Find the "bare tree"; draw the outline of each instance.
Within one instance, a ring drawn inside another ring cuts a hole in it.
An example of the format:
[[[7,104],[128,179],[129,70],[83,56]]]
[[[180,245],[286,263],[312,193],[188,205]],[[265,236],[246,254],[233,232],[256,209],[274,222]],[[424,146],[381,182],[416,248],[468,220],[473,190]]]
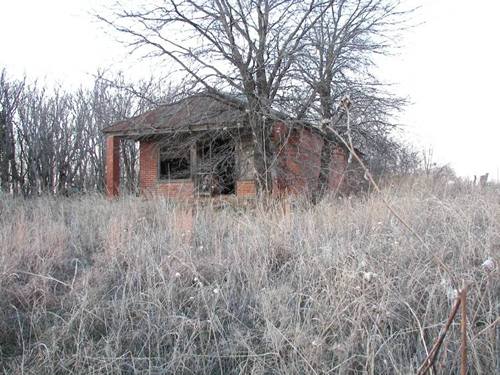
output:
[[[372,155],[370,155],[369,164],[370,171],[374,177],[381,177],[389,175],[406,176],[420,172],[420,170],[422,163],[421,153],[415,150],[411,144],[407,144],[401,141],[396,142],[389,137],[380,141],[380,145]]]
[[[260,192],[271,192],[277,152],[271,138],[272,125],[276,119],[288,118],[292,127],[294,119],[311,125],[333,123],[338,134],[344,132],[342,111],[338,109],[338,99],[348,93],[352,102],[353,137],[364,151],[375,150],[380,153],[399,152],[402,148],[389,137],[394,126],[389,117],[402,105],[404,101],[388,94],[373,73],[373,56],[389,52],[391,45],[391,37],[404,28],[406,12],[395,0],[208,0],[155,0],[146,5],[125,7],[117,3],[108,14],[97,16],[122,35],[133,49],[142,49],[146,55],[174,62],[180,70],[172,72],[183,85],[182,96],[201,91],[244,112],[253,143],[253,165]],[[0,81],[0,143],[0,177],[3,190],[33,194],[45,192],[65,194],[74,189],[81,190],[103,189],[104,157],[104,140],[100,129],[116,121],[131,117],[155,106],[172,100],[176,93],[151,80],[130,86],[121,75],[109,77],[99,72],[92,88],[68,92],[59,87],[49,90],[35,83],[28,85],[22,81],[9,81],[3,72]],[[128,190],[134,190],[137,182],[137,150],[134,142],[125,141],[121,149],[122,175]],[[316,192],[318,198],[324,192],[331,166],[332,148],[339,143],[334,134],[319,126],[325,140],[321,155],[321,167]],[[195,141],[209,144],[208,150],[217,150],[216,165],[224,175],[229,168],[216,141],[222,139],[229,140],[236,135],[222,129],[212,134],[214,139],[199,139]],[[190,147],[173,134],[177,147]],[[210,168],[200,164],[201,170]]]
[[[169,101],[168,97],[172,96],[172,87],[162,88],[161,83],[150,79],[133,84],[127,83],[122,74],[110,75],[100,72],[96,75],[93,87],[67,91],[58,86],[50,89],[39,84],[10,79],[4,70],[0,76],[0,142],[0,167],[1,187],[3,191],[28,195],[45,193],[65,195],[75,191],[84,191],[103,190],[104,160],[104,139],[101,130],[113,122],[142,113],[158,103]],[[138,180],[138,158],[137,145],[132,141],[124,141],[121,151],[123,180],[128,191],[135,191]]]
[[[325,8],[333,0],[310,0],[306,2],[299,0],[171,0],[154,2],[139,9],[130,8],[117,4],[109,16],[99,15],[100,19],[127,37],[129,45],[134,48],[143,48],[148,56],[165,57],[174,62],[190,77],[194,89],[201,89],[221,100],[225,100],[225,93],[238,94],[244,101],[244,107],[248,114],[248,122],[252,132],[254,148],[254,161],[259,189],[263,191],[271,191],[271,166],[274,159],[268,119],[273,117],[273,108],[293,81],[289,74],[295,65],[305,37],[320,18]]]
[[[113,75],[97,72],[93,88],[89,91],[84,90],[79,93],[80,103],[87,115],[81,117],[86,123],[85,128],[92,134],[88,148],[89,165],[93,167],[92,176],[104,176],[104,140],[101,130],[113,123],[139,114],[155,106],[160,102],[168,101],[173,95],[171,91],[161,90],[160,83],[150,79],[132,84],[126,81],[122,73]],[[122,169],[122,177],[125,189],[131,192],[136,191],[138,180],[138,171],[137,167],[138,157],[137,145],[132,141],[123,140],[121,149]],[[89,188],[96,187],[100,190],[104,188],[102,178],[92,181]]]
[[[390,135],[395,126],[391,120],[395,111],[399,111],[405,102],[402,98],[395,97],[386,91],[386,86],[374,76],[375,56],[389,53],[395,49],[395,36],[408,26],[408,17],[414,10],[402,8],[399,0],[337,0],[327,4],[323,4],[316,10],[321,16],[305,39],[305,44],[299,59],[300,67],[297,71],[297,79],[307,84],[308,88],[306,98],[299,107],[298,116],[316,119],[323,125],[330,124],[340,134],[344,134],[346,130],[340,100],[348,94],[351,105],[350,110],[354,125],[351,135],[366,154],[383,154],[387,157],[400,149],[396,142],[390,140]],[[325,133],[325,144],[322,150],[320,174],[315,194],[317,201],[326,189],[334,144],[339,146],[339,141],[329,130],[328,125],[321,128]]]
[[[362,146],[372,150],[388,148],[388,138],[394,124],[389,121],[391,114],[403,105],[404,101],[389,94],[373,74],[375,55],[389,53],[394,43],[394,37],[407,26],[407,17],[412,11],[403,9],[398,0],[310,0],[306,2],[295,0],[177,0],[159,1],[137,7],[118,4],[106,15],[97,15],[100,19],[124,36],[127,44],[134,49],[142,49],[146,56],[171,60],[191,79],[193,90],[203,90],[222,100],[226,99],[224,93],[231,93],[243,98],[254,143],[254,162],[260,189],[266,191],[271,189],[271,167],[275,157],[270,136],[269,119],[273,118],[273,109],[280,109],[296,118],[316,122],[334,122],[338,131],[342,123],[342,117],[337,105],[340,98],[348,92],[354,105],[352,111],[355,127],[353,136]],[[329,171],[331,150],[336,140],[332,134],[325,134],[327,141],[322,151],[320,175],[317,190],[319,196],[324,189]]]
[[[16,157],[14,119],[15,112],[19,104],[20,99],[24,86],[24,81],[10,81],[7,76],[6,70],[2,69],[0,76],[0,189],[7,192],[11,191],[16,192],[16,183],[19,177],[17,172]]]

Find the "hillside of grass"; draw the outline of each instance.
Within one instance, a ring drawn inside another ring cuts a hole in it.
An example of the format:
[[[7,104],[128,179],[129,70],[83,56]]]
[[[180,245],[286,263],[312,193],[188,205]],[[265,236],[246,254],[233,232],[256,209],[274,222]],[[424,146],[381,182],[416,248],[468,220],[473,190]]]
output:
[[[127,196],[111,202],[100,196],[24,199],[0,196],[0,371],[10,374],[412,374],[421,365],[448,316],[458,288],[468,282],[468,365],[470,374],[492,374],[500,369],[500,272],[500,192],[493,186],[482,189],[462,184],[444,185],[421,179],[386,186],[381,194],[340,199],[331,197],[315,207],[299,201],[284,205],[273,201],[265,207],[197,207]],[[439,373],[459,372],[460,313],[446,336],[434,368]],[[419,240],[385,208],[383,196],[424,242]]]

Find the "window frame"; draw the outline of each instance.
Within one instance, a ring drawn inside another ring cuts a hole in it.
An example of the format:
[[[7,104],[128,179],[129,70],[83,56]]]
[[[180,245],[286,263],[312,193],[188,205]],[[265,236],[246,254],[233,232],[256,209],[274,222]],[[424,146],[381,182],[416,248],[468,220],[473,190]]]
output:
[[[162,147],[158,147],[157,156],[157,179],[159,183],[178,182],[184,182],[192,180],[192,163],[190,151],[188,150],[184,153],[179,153],[179,157],[170,157],[170,159],[181,159],[185,157],[188,162],[187,172],[189,173],[189,177],[177,178],[170,178],[167,176],[162,176],[161,172],[162,154]]]

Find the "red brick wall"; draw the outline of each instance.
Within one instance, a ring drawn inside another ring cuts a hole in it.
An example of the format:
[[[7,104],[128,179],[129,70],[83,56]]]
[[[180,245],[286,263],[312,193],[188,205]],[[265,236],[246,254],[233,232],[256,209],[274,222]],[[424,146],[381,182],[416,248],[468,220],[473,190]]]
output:
[[[277,145],[277,149],[279,153],[277,164],[276,185],[280,192],[299,193],[303,193],[308,194],[312,192],[316,185],[319,173],[321,150],[323,145],[323,141],[321,137],[308,129],[297,129],[289,133],[287,129],[283,129],[283,125],[278,122],[279,130],[272,135],[279,133],[280,141]],[[277,136],[273,136],[275,141]]]
[[[316,187],[319,175],[321,155],[321,152],[324,142],[321,136],[313,131],[306,128],[294,130],[290,132],[286,125],[281,122],[277,122],[274,127],[272,134],[273,140],[279,153],[277,164],[277,170],[275,184],[278,194],[283,193],[300,193],[311,194]],[[347,158],[345,152],[340,146],[333,150],[332,159],[330,166],[329,185],[332,190],[341,190],[345,184],[345,180],[344,176],[347,163]]]
[[[148,196],[160,195],[165,197],[186,199],[194,197],[195,191],[194,181],[190,180],[166,181],[158,180],[158,150],[156,141],[140,141],[140,186],[141,194]],[[236,194],[240,197],[251,197],[256,195],[256,186],[254,180],[242,180],[236,182]]]
[[[237,181],[236,186],[236,195],[239,197],[254,197],[256,194],[256,185],[255,181],[251,180],[240,180],[242,181]]]
[[[154,196],[158,195],[173,198],[187,199],[194,197],[194,183],[190,180],[164,181],[158,180],[158,149],[155,141],[140,141],[140,186],[141,194]]]
[[[297,129],[289,133],[287,127],[280,121],[274,127],[272,137],[280,154],[276,163],[276,177],[273,183],[275,193],[301,193],[310,194],[316,186],[319,174],[321,150],[323,146],[323,139],[310,129]],[[164,181],[158,181],[158,149],[155,141],[140,141],[140,185],[141,193],[147,195],[159,195],[174,198],[192,198],[195,193],[195,187],[192,180]],[[333,151],[329,184],[332,189],[341,189],[345,182],[344,174],[347,163],[347,158],[344,151],[339,147]],[[236,195],[240,197],[251,197],[256,195],[256,183],[252,180],[242,180],[236,182]]]
[[[193,198],[195,190],[193,181],[189,180],[181,180],[177,181],[160,181],[155,185],[155,189],[150,190],[153,194],[171,198],[186,199]]]
[[[336,147],[332,152],[332,159],[330,165],[329,186],[332,190],[337,191],[341,191],[345,185],[347,176],[346,177],[347,165],[347,158],[346,151],[340,147]]]
[[[157,181],[158,167],[158,150],[156,146],[156,142],[150,141],[141,141],[139,149],[140,153],[140,170],[139,179],[141,192],[149,190],[153,188]]]
[[[105,177],[106,193],[108,197],[113,197],[119,195],[120,169],[119,159],[120,149],[120,138],[115,136],[107,136],[106,141],[106,152],[105,173]]]

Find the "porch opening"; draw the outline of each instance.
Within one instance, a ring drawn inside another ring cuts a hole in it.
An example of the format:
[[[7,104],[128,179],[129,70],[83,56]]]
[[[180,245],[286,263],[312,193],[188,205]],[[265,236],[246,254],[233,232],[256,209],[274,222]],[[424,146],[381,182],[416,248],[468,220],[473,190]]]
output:
[[[217,138],[209,138],[198,141],[196,147],[197,161],[198,165],[197,167],[196,184],[199,195],[211,196],[235,194],[236,188],[236,170],[235,143],[232,138],[219,137]]]

